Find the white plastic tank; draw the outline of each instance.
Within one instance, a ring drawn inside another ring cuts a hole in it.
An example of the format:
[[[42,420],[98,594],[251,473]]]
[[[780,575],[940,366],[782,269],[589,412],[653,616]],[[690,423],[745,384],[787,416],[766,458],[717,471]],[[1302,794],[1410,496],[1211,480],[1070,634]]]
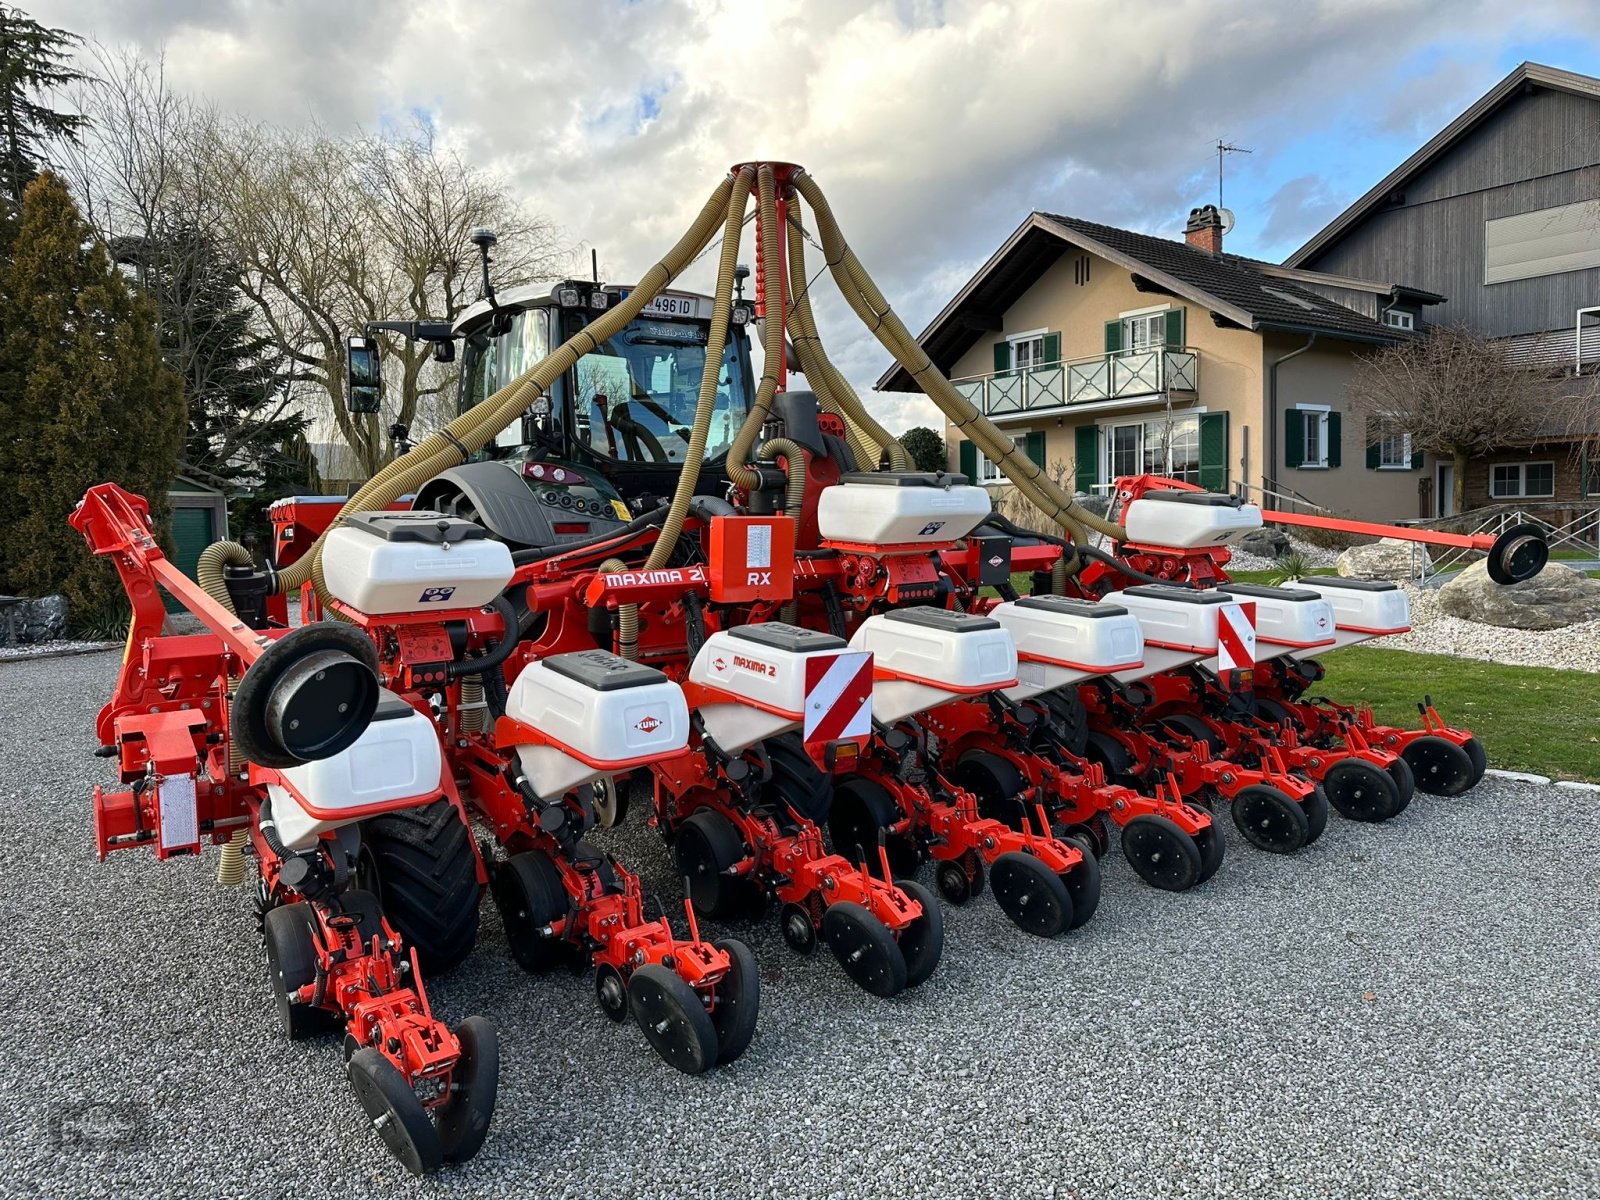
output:
[[[1313,593],[1331,604],[1335,625],[1333,648],[1357,644],[1378,637],[1404,633],[1411,628],[1408,597],[1405,591],[1393,582],[1321,576],[1295,582],[1292,588]],[[1307,657],[1321,651],[1307,650],[1295,652],[1295,657]]]
[[[963,538],[992,512],[987,490],[968,484],[965,476],[937,473],[881,472],[842,474],[839,483],[822,490],[818,510],[819,533],[824,540],[876,546],[945,543]]]
[[[1078,682],[1090,676],[1137,668],[1143,664],[1144,642],[1140,620],[1125,607],[1110,601],[1095,601],[1054,595],[1023,598],[997,605],[987,614],[1007,629],[1016,643],[1019,685],[1007,691],[1009,696],[1017,700]]]
[[[577,786],[680,752],[687,744],[689,729],[688,708],[681,688],[657,670],[597,649],[556,655],[530,663],[519,674],[508,695],[505,715],[537,731],[549,744],[526,743],[516,747],[523,773],[541,799],[556,799]]]
[[[322,554],[322,569],[328,589],[338,599],[361,613],[376,615],[417,612],[433,608],[441,610],[478,609],[490,603],[505,590],[515,570],[507,545],[490,539],[482,526],[436,512],[359,512],[327,535]]]
[[[1335,638],[1335,615],[1333,605],[1315,593],[1305,589],[1283,588],[1260,585],[1229,583],[1218,589],[1226,594],[1254,604],[1258,659],[1280,656],[1298,650],[1326,649],[1333,646]]]
[[[1141,623],[1145,647],[1143,667],[1113,673],[1119,680],[1130,681],[1194,663],[1214,665],[1218,654],[1219,624],[1225,610],[1234,628],[1243,630],[1247,647],[1253,655],[1254,631],[1245,619],[1238,600],[1219,590],[1203,591],[1171,585],[1140,585],[1118,592],[1116,601],[1131,611]]]
[[[382,811],[431,803],[439,796],[442,759],[436,724],[392,692],[384,691],[370,724],[353,745],[330,757],[281,770],[284,785],[267,785],[278,836],[291,849],[303,849],[315,842],[322,833]]]
[[[1262,527],[1260,506],[1227,495],[1171,489],[1150,491],[1128,504],[1121,517],[1129,543],[1178,549],[1190,549],[1217,545],[1248,531]]]
[[[850,640],[853,648],[872,652],[874,665],[873,712],[878,721],[891,723],[958,698],[1010,687],[1017,681],[1017,655],[1011,636],[999,622],[989,617],[965,614],[923,605],[869,617]]]

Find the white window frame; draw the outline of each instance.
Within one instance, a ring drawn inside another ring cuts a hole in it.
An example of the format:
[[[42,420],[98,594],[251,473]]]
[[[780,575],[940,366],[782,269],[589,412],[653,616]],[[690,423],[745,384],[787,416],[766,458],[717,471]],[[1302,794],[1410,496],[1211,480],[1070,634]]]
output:
[[[1308,435],[1313,426],[1313,417],[1318,431],[1320,451],[1320,458],[1314,461],[1306,454],[1308,442],[1303,440],[1300,449],[1301,453],[1300,469],[1329,470],[1329,415],[1332,411],[1330,405],[1296,404],[1293,409],[1307,415],[1301,435],[1303,439]]]
[[[1555,494],[1556,472],[1554,460],[1533,460],[1524,462],[1493,462],[1489,464],[1488,491],[1490,500],[1537,499],[1552,499]],[[1550,468],[1550,488],[1549,492],[1533,493],[1527,492],[1527,478],[1528,468],[1535,466],[1546,466]],[[1496,492],[1495,487],[1495,472],[1502,468],[1516,469],[1517,490],[1513,492]]]
[[[1009,369],[1013,371],[1030,371],[1043,365],[1043,356],[1048,329],[1042,328],[1007,335]],[[1024,346],[1031,346],[1030,362],[1024,365],[1019,362],[1019,350]]]
[[[1391,309],[1385,309],[1383,313],[1383,324],[1388,327],[1409,331],[1415,331],[1415,314],[1405,310]]]
[[[975,482],[982,486],[996,486],[1009,483],[997,464],[993,462],[974,443],[974,448],[977,458],[978,478]],[[1019,435],[1011,435],[1013,445],[1017,452],[1026,455],[1026,441],[1027,433]]]
[[[1379,438],[1379,470],[1410,470],[1413,455],[1412,446],[1412,438],[1409,433],[1384,435]],[[1389,445],[1396,438],[1400,439],[1403,452],[1398,462],[1386,460],[1385,455]]]
[[[1166,347],[1166,315],[1173,307],[1169,303],[1118,313],[1121,330],[1121,353],[1142,353]],[[1138,346],[1134,345],[1134,329],[1137,324],[1148,328],[1152,325],[1158,329],[1160,339]]]
[[[1132,474],[1143,474],[1147,443],[1147,427],[1157,424],[1170,425],[1192,421],[1194,429],[1196,455],[1193,482],[1198,483],[1199,470],[1198,445],[1200,418],[1206,411],[1204,407],[1186,408],[1169,416],[1162,414],[1133,414],[1103,417],[1097,421],[1099,449],[1098,482],[1108,484],[1120,475],[1112,470],[1113,432],[1118,427],[1139,426],[1139,439],[1135,452],[1138,461],[1137,468]],[[1153,473],[1172,476],[1171,445],[1169,440],[1167,461]]]

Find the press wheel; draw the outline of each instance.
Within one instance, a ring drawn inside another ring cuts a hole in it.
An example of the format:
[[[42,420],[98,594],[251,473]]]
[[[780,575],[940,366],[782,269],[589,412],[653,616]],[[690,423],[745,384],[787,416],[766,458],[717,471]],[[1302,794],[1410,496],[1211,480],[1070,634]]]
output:
[[[674,971],[656,964],[647,964],[635,970],[628,984],[629,1007],[647,1040],[664,1061],[689,1076],[703,1073],[717,1062],[718,1040],[713,1022],[696,992]]]
[[[897,886],[908,896],[919,903],[923,913],[900,932],[897,941],[906,965],[906,988],[918,987],[932,976],[941,958],[944,941],[942,912],[931,892],[919,883],[908,879],[897,880]]]
[[[675,846],[679,874],[687,880],[690,899],[698,911],[716,919],[730,919],[743,915],[754,904],[755,890],[745,877],[731,876],[728,872],[746,857],[745,845],[738,829],[729,818],[715,811],[702,810],[694,813],[682,822],[678,830]]]
[[[453,1072],[451,1098],[434,1113],[444,1161],[459,1162],[470,1160],[483,1145],[496,1104],[498,1081],[498,1041],[495,1027],[483,1017],[473,1016],[464,1020],[455,1032],[462,1051]]]
[[[1103,857],[1110,845],[1110,837],[1107,820],[1102,812],[1093,812],[1085,820],[1073,822],[1061,828],[1060,836],[1069,839],[1086,841],[1096,859]]]
[[[1225,841],[1221,828],[1213,817],[1210,823],[1192,837],[1199,854],[1201,866],[1197,884],[1205,882],[1214,876],[1223,862],[1225,851]]]
[[[1404,811],[1413,798],[1416,790],[1414,773],[1409,763],[1402,756],[1395,756],[1385,767],[1395,784],[1399,803],[1397,812]]]
[[[996,901],[1014,924],[1028,933],[1047,938],[1059,936],[1072,926],[1074,913],[1070,891],[1064,880],[1037,858],[1019,851],[1007,851],[994,860],[990,868],[990,887]]]
[[[1308,829],[1305,845],[1309,845],[1315,842],[1325,830],[1329,815],[1329,803],[1323,787],[1320,783],[1313,786],[1312,792],[1300,802],[1307,815]]]
[[[1133,818],[1123,829],[1121,838],[1124,855],[1136,872],[1147,883],[1163,890],[1178,892],[1185,891],[1200,881],[1202,868],[1200,851],[1194,839],[1168,818],[1153,814],[1143,814]]]
[[[1417,787],[1428,794],[1449,797],[1459,796],[1473,785],[1475,770],[1473,759],[1469,751],[1447,739],[1431,734],[1414,740],[1403,749],[1402,754],[1414,773]]]
[[[1235,825],[1250,843],[1258,848],[1272,853],[1287,854],[1297,851],[1306,843],[1309,833],[1309,820],[1306,811],[1295,799],[1280,789],[1266,784],[1254,784],[1241,789],[1232,799],[1231,806]]]
[[[423,1105],[396,1066],[376,1048],[364,1047],[354,1052],[347,1065],[347,1076],[361,1106],[387,1148],[412,1174],[420,1176],[436,1171],[443,1161],[443,1149],[440,1135]]]
[[[715,948],[730,955],[729,972],[717,987],[714,1003],[709,1015],[717,1036],[716,1065],[721,1066],[737,1060],[749,1046],[755,1032],[760,999],[760,976],[754,955],[744,942],[732,938],[714,942]]]
[[[899,994],[907,986],[908,970],[905,957],[892,933],[883,922],[861,905],[848,901],[842,901],[828,907],[823,916],[823,935],[840,966],[853,981],[872,994],[886,998]]]
[[[1021,829],[1024,816],[1024,807],[1018,796],[1027,786],[1026,779],[1017,767],[999,755],[977,750],[964,756],[951,773],[951,779],[959,787],[975,796],[981,816],[999,821],[1014,829]]]
[[[1323,778],[1322,785],[1331,805],[1348,818],[1369,823],[1378,823],[1389,819],[1400,810],[1399,794],[1393,778],[1388,772],[1361,759],[1349,758],[1334,764]]]
[[[1482,779],[1487,769],[1487,758],[1485,748],[1476,736],[1470,736],[1463,747],[1473,764],[1473,778],[1469,787],[1474,786]]]
[[[1102,888],[1102,875],[1098,860],[1084,841],[1074,840],[1075,844],[1081,852],[1081,861],[1061,876],[1072,903],[1072,916],[1069,929],[1077,929],[1086,924],[1094,915],[1099,905]]]

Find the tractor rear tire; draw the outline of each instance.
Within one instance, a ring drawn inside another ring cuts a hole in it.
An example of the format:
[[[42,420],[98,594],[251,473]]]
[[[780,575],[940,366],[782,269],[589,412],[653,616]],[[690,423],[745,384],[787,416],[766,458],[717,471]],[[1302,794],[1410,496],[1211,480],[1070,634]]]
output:
[[[832,779],[813,762],[798,734],[787,734],[769,739],[764,743],[772,769],[772,777],[767,786],[768,795],[777,799],[782,806],[797,816],[820,826],[829,824],[834,789]]]
[[[416,949],[421,969],[430,974],[443,974],[461,963],[473,950],[479,926],[480,889],[477,874],[477,858],[468,824],[448,801],[440,800],[426,806],[397,810],[367,819],[360,824],[361,846],[356,873],[357,886],[378,896],[384,915],[401,937],[407,949]]]

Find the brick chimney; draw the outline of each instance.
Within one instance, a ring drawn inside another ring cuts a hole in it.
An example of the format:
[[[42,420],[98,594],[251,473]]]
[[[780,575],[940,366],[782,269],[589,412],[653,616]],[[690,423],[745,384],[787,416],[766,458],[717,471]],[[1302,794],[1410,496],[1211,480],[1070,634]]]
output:
[[[1216,205],[1208,205],[1191,209],[1185,229],[1185,237],[1188,245],[1216,257],[1222,257],[1223,230],[1222,220]]]

